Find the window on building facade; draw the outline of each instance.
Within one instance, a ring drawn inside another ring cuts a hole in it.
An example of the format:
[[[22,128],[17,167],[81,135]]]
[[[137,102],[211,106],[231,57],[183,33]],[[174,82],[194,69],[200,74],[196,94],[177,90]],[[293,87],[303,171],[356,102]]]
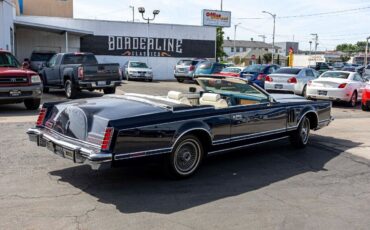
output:
[[[243,52],[246,52],[246,47],[243,47]]]
[[[236,52],[240,52],[240,47],[236,47]]]
[[[232,46],[231,48],[231,52],[234,52],[234,48]]]

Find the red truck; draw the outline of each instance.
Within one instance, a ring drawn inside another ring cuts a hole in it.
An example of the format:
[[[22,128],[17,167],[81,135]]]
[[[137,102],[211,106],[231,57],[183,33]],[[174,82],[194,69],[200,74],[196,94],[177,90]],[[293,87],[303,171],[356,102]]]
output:
[[[38,74],[28,69],[26,65],[21,65],[15,57],[8,51],[0,50],[0,104],[20,103],[24,103],[25,107],[29,110],[35,110],[39,108],[41,100],[42,92],[42,83],[40,78]]]

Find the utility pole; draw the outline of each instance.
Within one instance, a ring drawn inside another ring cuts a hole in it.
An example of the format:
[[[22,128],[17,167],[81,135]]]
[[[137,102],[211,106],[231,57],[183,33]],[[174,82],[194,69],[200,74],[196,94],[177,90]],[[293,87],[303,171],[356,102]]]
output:
[[[129,8],[133,9],[132,10],[132,17],[133,17],[132,21],[135,22],[135,7],[130,5]]]
[[[310,64],[311,55],[312,46],[312,42],[310,39],[309,43],[310,47],[309,52],[309,66],[311,63]]]
[[[310,35],[314,36],[314,39],[313,39],[315,43],[314,50],[314,54],[316,55],[318,44],[318,34],[317,33],[313,33]],[[316,64],[317,60],[316,62],[316,56],[315,59],[315,66]]]
[[[236,52],[236,34],[237,26],[241,24],[242,23],[238,23],[234,25],[234,42],[233,46],[234,52],[233,51],[234,55],[234,59],[235,58]]]
[[[266,36],[264,35],[259,35],[257,36],[262,38],[264,43],[265,43]]]
[[[370,37],[370,36],[366,38],[366,42],[365,53],[364,65],[366,69],[368,62],[367,64],[368,52],[368,45]]]
[[[223,0],[221,0],[220,5],[221,12],[223,9]]]
[[[271,13],[266,11],[262,11],[262,13],[265,13],[271,15],[273,18],[273,33],[272,48],[272,62],[270,63],[274,64],[274,60],[275,48],[275,26],[276,18],[276,14]]]

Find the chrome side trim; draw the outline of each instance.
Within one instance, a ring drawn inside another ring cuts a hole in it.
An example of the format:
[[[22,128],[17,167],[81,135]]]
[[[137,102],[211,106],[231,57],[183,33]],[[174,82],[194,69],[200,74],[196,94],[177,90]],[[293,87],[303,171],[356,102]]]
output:
[[[277,141],[283,139],[287,138],[290,136],[286,136],[282,137],[269,140],[253,143],[245,145],[233,147],[232,148],[228,148],[220,150],[212,151],[213,152],[208,152],[208,155],[216,154],[217,153],[229,151],[243,148],[247,147],[261,144],[269,142]]]
[[[302,120],[306,115],[307,114],[311,112],[315,113],[318,123],[319,123],[319,118],[317,112],[312,110],[308,110],[310,111],[305,112],[301,117],[299,121],[298,121],[296,125],[288,127],[287,126],[287,130],[291,130],[297,128],[301,122]]]
[[[174,142],[171,148],[171,152],[172,150],[175,146],[176,145],[178,140],[183,136],[188,133],[195,130],[199,130],[206,131],[208,134],[210,138],[212,143],[213,143],[213,136],[207,129],[203,128],[190,128],[192,129],[188,129],[179,135]]]

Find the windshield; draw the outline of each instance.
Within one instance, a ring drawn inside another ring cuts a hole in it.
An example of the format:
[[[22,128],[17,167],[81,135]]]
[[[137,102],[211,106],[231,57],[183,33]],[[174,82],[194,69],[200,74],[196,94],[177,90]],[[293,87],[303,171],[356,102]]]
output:
[[[282,74],[297,74],[302,70],[298,68],[281,68],[275,72],[273,73]]]
[[[240,79],[227,78],[227,79],[200,78],[198,79],[199,83],[204,90],[208,92],[220,94],[224,96],[232,96],[233,98],[244,99],[248,99],[260,102],[268,102],[268,95],[264,93],[258,89],[254,86]]]
[[[20,65],[20,64],[17,60],[12,54],[8,53],[0,53],[0,67],[19,67]]]
[[[243,72],[258,72],[258,73],[262,71],[263,69],[263,65],[257,64],[255,65],[251,65],[244,69]]]
[[[130,62],[130,65],[128,66],[135,68],[147,68],[149,67],[145,64],[147,63],[141,62]]]
[[[63,64],[98,64],[98,63],[94,55],[90,54],[65,54],[64,57]]]
[[[55,54],[53,53],[32,53],[30,60],[33,61],[39,61],[46,62],[50,60],[50,58]]]
[[[326,73],[322,74],[320,78],[335,78],[346,79],[348,78],[350,74],[349,73],[341,72],[324,72]]]
[[[242,70],[238,68],[226,67],[228,68],[224,68],[221,72],[228,73],[240,73],[241,71]]]
[[[212,67],[212,63],[208,62],[203,62],[205,63],[201,63],[198,68],[201,69],[210,69]]]

